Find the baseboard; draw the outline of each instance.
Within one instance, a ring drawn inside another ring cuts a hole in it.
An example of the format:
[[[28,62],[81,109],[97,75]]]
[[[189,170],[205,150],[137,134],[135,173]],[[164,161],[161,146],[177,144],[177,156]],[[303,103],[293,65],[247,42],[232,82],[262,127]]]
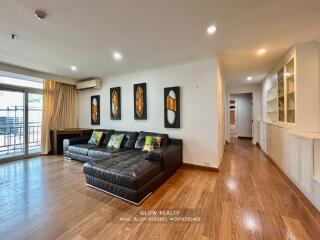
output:
[[[236,138],[241,139],[248,140],[252,140],[253,138],[254,137],[249,137],[239,136]]]
[[[219,169],[217,168],[205,166],[199,165],[188,163],[183,163],[183,166],[195,168],[203,170],[218,172],[219,172]]]

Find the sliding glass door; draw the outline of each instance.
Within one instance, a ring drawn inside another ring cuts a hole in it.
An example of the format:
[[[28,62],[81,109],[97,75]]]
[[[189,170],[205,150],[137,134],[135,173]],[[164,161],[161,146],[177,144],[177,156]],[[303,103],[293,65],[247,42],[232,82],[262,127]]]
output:
[[[42,95],[39,91],[25,90],[13,90],[0,88],[0,161],[6,159],[27,157],[35,154],[39,154],[41,149],[41,137],[42,115]]]
[[[28,124],[27,128],[28,140],[27,144],[28,146],[28,150],[27,154],[40,153],[41,149],[41,138],[42,116],[42,110],[43,98],[42,94],[32,93],[27,93],[28,105]]]
[[[25,155],[25,117],[24,96],[24,92],[3,90],[0,89],[0,158],[8,158],[21,156]]]

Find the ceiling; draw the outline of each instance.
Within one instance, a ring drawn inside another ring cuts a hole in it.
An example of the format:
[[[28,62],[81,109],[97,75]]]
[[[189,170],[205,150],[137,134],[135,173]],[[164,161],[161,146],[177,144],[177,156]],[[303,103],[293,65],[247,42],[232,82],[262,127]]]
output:
[[[83,0],[57,0],[53,1],[33,0],[0,0],[0,61],[31,69],[76,79],[105,76],[126,73],[188,60],[208,57],[214,54],[221,55],[223,76],[228,86],[235,86],[247,84],[246,77],[250,74],[254,79],[249,83],[261,81],[291,46],[297,43],[313,40],[320,40],[320,0],[270,0],[266,1],[248,0],[137,0],[97,0],[93,1]],[[48,15],[44,21],[37,20],[32,13],[37,9],[44,9]],[[219,28],[213,36],[206,35],[206,28],[213,23]],[[115,51],[120,51],[124,57],[121,62],[115,62],[111,54]],[[261,58],[256,55],[256,51],[262,47],[267,48],[267,54]],[[71,65],[77,66],[79,71],[73,72],[69,69]],[[11,40],[10,33],[16,33],[17,39]]]

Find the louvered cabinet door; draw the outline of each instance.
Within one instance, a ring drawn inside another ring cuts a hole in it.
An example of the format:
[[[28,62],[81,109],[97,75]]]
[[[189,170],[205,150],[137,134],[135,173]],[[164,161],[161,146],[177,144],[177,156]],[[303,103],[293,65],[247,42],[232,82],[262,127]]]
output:
[[[307,191],[308,195],[312,193],[313,175],[313,141],[309,139],[300,138],[300,147],[299,151],[300,169],[300,183],[302,188]]]
[[[300,159],[299,147],[300,141],[298,136],[292,135],[290,139],[289,149],[290,153],[289,164],[289,174],[292,179],[297,183],[299,183],[300,177],[299,165]]]
[[[262,126],[262,134],[263,132],[262,141],[262,147],[265,152],[267,152],[267,142],[266,144],[267,140],[267,133],[266,135],[267,124],[263,123]]]
[[[273,158],[272,145],[273,140],[272,137],[272,127],[271,125],[267,125],[266,130],[266,151],[268,155],[272,158]]]

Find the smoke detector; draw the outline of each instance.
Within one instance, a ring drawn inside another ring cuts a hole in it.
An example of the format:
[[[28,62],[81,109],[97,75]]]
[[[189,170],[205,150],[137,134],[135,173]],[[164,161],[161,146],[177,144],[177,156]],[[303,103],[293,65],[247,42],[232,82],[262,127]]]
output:
[[[34,13],[37,18],[41,20],[45,19],[47,15],[46,12],[45,12],[41,10],[36,10],[35,13]]]

